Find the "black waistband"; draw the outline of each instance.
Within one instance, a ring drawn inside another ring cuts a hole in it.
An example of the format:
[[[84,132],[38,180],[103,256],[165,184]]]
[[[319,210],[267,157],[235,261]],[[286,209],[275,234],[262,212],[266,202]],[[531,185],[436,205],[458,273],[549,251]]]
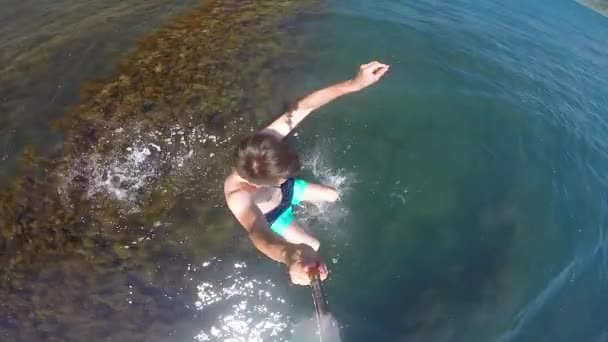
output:
[[[293,198],[294,182],[294,178],[289,178],[284,182],[280,186],[282,196],[279,205],[269,212],[264,215],[270,226],[272,225],[281,214],[291,206],[292,198]]]

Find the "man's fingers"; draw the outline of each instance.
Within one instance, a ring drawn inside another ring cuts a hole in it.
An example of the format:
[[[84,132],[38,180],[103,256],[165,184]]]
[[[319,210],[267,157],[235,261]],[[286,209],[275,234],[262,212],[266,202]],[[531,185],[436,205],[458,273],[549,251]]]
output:
[[[377,61],[372,61],[372,62],[365,64],[361,68],[365,70],[370,69],[374,70],[381,67],[388,67],[388,65],[381,63]]]
[[[325,280],[328,276],[328,270],[326,265],[324,264],[322,264],[319,269],[319,272],[321,280]]]
[[[307,277],[297,276],[299,277],[292,278],[292,281],[294,285],[300,285],[302,286],[309,285],[310,281]]]
[[[378,66],[373,69],[373,73],[376,74],[380,72],[386,72],[387,69],[388,71],[389,66],[385,65],[380,65],[382,66]]]
[[[363,69],[368,71],[370,70],[372,71],[382,66],[382,64],[378,62],[375,61],[366,66],[366,67]]]
[[[290,271],[291,280],[294,285],[299,285],[303,286],[311,284],[310,283],[310,278],[308,273],[305,267],[300,267],[297,271],[295,270],[291,272]]]
[[[362,65],[361,66],[362,69],[365,69],[374,64],[380,63],[379,62],[374,60],[374,61],[369,62]]]
[[[381,77],[388,71],[390,67],[387,65],[383,66],[381,66],[374,70],[373,73],[375,77],[379,79]]]

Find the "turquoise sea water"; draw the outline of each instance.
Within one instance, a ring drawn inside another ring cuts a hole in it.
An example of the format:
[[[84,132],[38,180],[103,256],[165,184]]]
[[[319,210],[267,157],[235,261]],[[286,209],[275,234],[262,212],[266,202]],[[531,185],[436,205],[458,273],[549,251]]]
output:
[[[332,309],[343,326],[344,341],[608,341],[606,206],[606,160],[608,93],[608,51],[603,37],[608,37],[608,19],[571,1],[493,1],[480,3],[468,1],[336,1],[330,15],[313,24],[319,31],[317,58],[305,85],[310,88],[343,77],[357,64],[375,58],[390,64],[392,69],[380,85],[325,108],[300,130],[306,151],[318,149],[329,169],[345,169],[353,179],[344,201],[348,216],[330,228],[326,238],[336,243],[323,252],[328,258],[340,256],[327,285]]]
[[[329,305],[345,342],[374,341],[587,341],[608,342],[608,264],[607,207],[608,125],[608,19],[571,0],[537,1],[334,0],[298,20],[310,52],[288,79],[276,78],[290,84],[277,102],[352,76],[358,65],[376,58],[392,66],[380,84],[332,103],[303,123],[291,141],[303,153],[306,178],[336,186],[343,193],[340,202],[318,208],[306,205],[295,215],[321,239],[321,252],[332,272],[325,284]],[[197,141],[225,142],[203,127],[190,127],[181,121],[161,132],[140,132],[131,126],[114,131],[134,139],[116,148],[125,155],[85,155],[65,174],[56,175],[70,187],[90,178],[88,193],[103,202],[75,204],[84,210],[115,213],[109,203],[118,202],[128,210],[106,220],[127,238],[108,247],[101,233],[93,248],[84,245],[81,259],[49,259],[44,274],[25,274],[27,285],[1,302],[16,305],[0,306],[0,340],[179,341],[316,341],[309,288],[289,286],[284,269],[253,251],[244,233],[237,227],[220,199],[203,198],[184,186],[175,203],[143,203],[138,194],[159,184],[171,164],[176,187],[195,183],[201,172],[222,173],[204,164],[214,155]],[[48,124],[73,102],[82,80],[108,74],[135,39],[193,2],[139,4],[132,8],[119,1],[109,6],[91,0],[109,13],[59,6],[50,18],[43,10],[0,16],[13,21],[5,35],[40,17],[55,25],[66,10],[73,25],[63,29],[81,37],[49,42],[62,54],[66,46],[75,45],[76,66],[68,57],[47,73],[19,66],[24,85],[8,94],[32,94],[25,97],[3,96],[2,108],[14,108],[0,123],[3,136],[0,178],[11,175],[14,160],[26,142],[52,147]],[[69,90],[55,104],[55,79]],[[167,207],[160,217],[149,217],[153,206]],[[125,41],[98,38],[110,31]],[[222,252],[207,259],[206,250],[214,246]],[[13,58],[6,52],[7,65],[31,58]],[[93,167],[78,169],[81,161],[94,160]],[[16,37],[7,47],[25,49]],[[28,92],[29,84],[38,84],[42,92]],[[272,66],[265,66],[260,75],[271,75]],[[296,323],[301,329],[288,336]]]

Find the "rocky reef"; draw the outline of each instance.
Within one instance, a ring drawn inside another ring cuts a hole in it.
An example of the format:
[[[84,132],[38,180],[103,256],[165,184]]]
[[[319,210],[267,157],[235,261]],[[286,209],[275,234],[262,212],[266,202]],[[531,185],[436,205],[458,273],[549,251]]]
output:
[[[63,139],[61,147],[49,158],[30,148],[22,156],[18,175],[0,192],[0,293],[3,299],[0,305],[0,334],[3,340],[52,341],[92,340],[133,341],[166,340],[167,336],[191,338],[207,319],[188,305],[196,295],[196,278],[205,277],[204,271],[195,267],[213,256],[256,258],[244,236],[222,204],[222,177],[228,172],[233,140],[251,131],[278,111],[285,100],[277,80],[288,78],[297,63],[305,58],[302,40],[294,38],[299,16],[309,12],[313,3],[288,0],[272,1],[206,1],[169,22],[144,38],[108,79],[90,82],[83,86],[82,101],[59,119],[55,124]]]

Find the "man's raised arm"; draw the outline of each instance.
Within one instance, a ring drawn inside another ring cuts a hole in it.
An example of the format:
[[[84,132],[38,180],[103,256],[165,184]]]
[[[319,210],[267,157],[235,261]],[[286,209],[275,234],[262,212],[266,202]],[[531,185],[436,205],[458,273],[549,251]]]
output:
[[[293,129],[313,111],[341,96],[358,91],[368,86],[377,82],[388,70],[389,66],[376,61],[361,65],[355,78],[328,87],[314,92],[305,97],[301,100],[290,110],[282,115],[262,131],[277,135],[282,138],[289,134]]]

